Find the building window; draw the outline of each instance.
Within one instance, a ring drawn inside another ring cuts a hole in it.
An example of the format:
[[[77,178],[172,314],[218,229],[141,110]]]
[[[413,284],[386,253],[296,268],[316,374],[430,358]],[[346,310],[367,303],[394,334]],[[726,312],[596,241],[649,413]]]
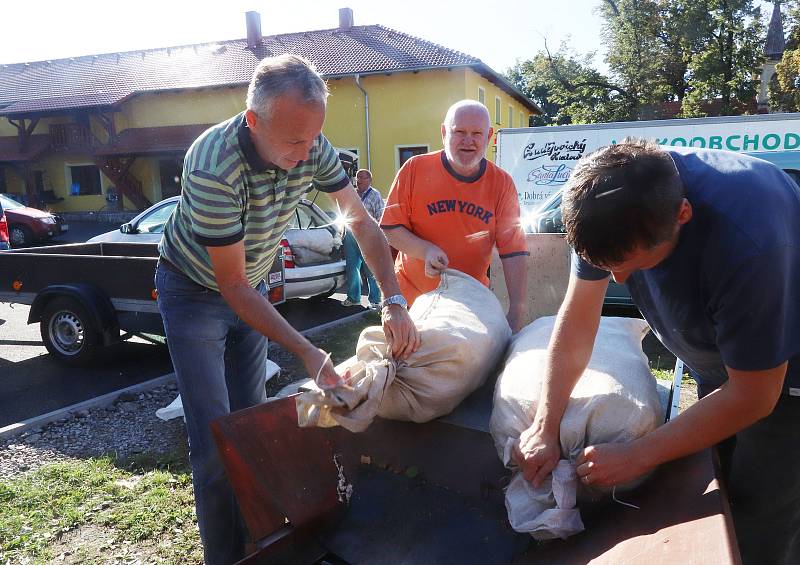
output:
[[[397,150],[398,164],[398,169],[403,166],[404,163],[413,156],[427,153],[429,149],[427,145],[411,145],[409,146],[398,146]]]
[[[529,124],[525,121],[523,112],[520,112],[519,115],[519,127],[528,127]]]
[[[181,191],[181,183],[183,167],[183,160],[178,158],[173,159],[165,159],[159,160],[159,172],[161,187],[161,198],[164,199],[170,197],[179,195]]]
[[[100,172],[98,167],[94,165],[79,165],[77,166],[68,166],[68,172],[70,189],[69,193],[71,196],[84,195],[97,195],[101,194],[101,185]]]
[[[481,87],[478,87],[478,100],[480,103],[485,105],[485,89]]]
[[[513,124],[513,108],[512,106],[508,106],[508,126],[509,128],[514,127]]]
[[[502,121],[501,105],[501,101],[499,97],[495,97],[495,120],[496,124],[501,125]]]

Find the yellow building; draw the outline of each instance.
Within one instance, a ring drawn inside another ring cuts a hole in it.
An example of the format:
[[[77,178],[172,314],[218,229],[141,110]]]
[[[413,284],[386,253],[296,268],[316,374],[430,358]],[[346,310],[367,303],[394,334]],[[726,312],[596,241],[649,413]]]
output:
[[[440,123],[448,106],[464,98],[480,100],[489,108],[494,128],[523,126],[540,109],[505,79],[476,58],[379,25],[355,26],[350,8],[339,10],[339,28],[262,37],[258,13],[247,12],[247,39],[0,66],[0,193],[6,192],[53,211],[139,210],[179,191],[183,155],[193,140],[207,127],[243,111],[247,84],[260,58],[292,52],[312,60],[328,82],[331,91],[324,133],[336,147],[358,154],[359,166],[372,169],[374,186],[386,194],[398,168],[410,155],[441,149]]]

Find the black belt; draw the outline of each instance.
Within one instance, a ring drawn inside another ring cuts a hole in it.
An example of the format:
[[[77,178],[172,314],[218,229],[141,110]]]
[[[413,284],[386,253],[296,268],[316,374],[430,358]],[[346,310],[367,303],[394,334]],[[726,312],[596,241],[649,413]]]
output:
[[[180,275],[186,276],[186,274],[173,264],[164,257],[160,256],[158,260],[158,265],[164,268],[164,269]]]

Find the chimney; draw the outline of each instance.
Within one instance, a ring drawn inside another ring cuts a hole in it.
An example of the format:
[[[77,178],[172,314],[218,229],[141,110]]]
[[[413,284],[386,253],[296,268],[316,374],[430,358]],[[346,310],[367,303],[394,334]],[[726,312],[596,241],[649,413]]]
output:
[[[254,49],[262,44],[261,20],[259,12],[255,11],[247,11],[246,16],[247,42],[248,48]]]
[[[339,9],[339,28],[345,30],[349,29],[353,27],[353,9],[345,7]]]

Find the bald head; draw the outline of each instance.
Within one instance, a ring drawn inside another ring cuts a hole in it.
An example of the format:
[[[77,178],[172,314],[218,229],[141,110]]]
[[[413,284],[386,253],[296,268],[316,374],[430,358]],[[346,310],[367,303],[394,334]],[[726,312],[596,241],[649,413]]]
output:
[[[490,128],[490,116],[487,108],[480,102],[473,100],[462,100],[451,105],[446,114],[444,121],[445,127],[450,127],[463,116],[469,115],[475,117],[483,117],[487,130]]]
[[[469,177],[478,173],[493,131],[490,125],[490,119],[488,111],[484,105],[474,100],[462,100],[452,105],[448,110],[441,128],[443,143],[446,156],[451,167],[460,175]]]

